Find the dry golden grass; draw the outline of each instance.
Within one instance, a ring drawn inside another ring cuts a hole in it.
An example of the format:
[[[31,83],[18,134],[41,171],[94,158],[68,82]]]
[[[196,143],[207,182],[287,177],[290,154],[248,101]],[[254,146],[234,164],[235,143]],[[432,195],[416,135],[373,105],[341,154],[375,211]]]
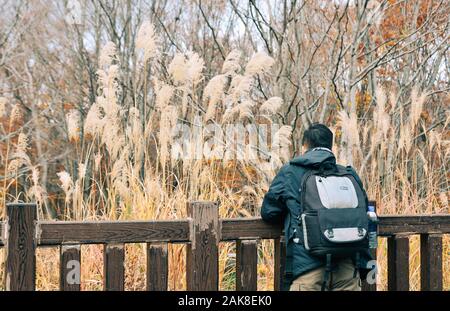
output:
[[[271,124],[282,123],[273,112],[286,106],[278,100],[267,109],[267,100],[255,85],[255,81],[270,84],[269,68],[273,62],[269,56],[258,53],[246,66],[239,63],[234,52],[226,60],[224,68],[231,80],[227,90],[218,88],[203,99],[198,92],[201,87],[203,61],[194,53],[179,55],[169,64],[170,77],[151,76],[154,96],[148,96],[149,113],[145,114],[131,104],[126,110],[118,104],[119,82],[119,66],[110,63],[98,71],[100,88],[97,100],[87,115],[84,140],[80,140],[82,124],[75,112],[70,112],[67,117],[70,122],[68,137],[73,149],[69,163],[59,174],[61,188],[65,197],[65,214],[59,217],[66,220],[120,220],[179,219],[186,218],[186,203],[192,200],[221,201],[219,213],[221,218],[258,216],[262,198],[279,167],[288,158],[285,153],[271,153],[271,163],[277,165],[271,170],[261,170],[261,163],[245,158],[226,162],[220,157],[210,160],[183,159],[175,162],[169,151],[175,138],[167,134],[179,118],[191,123],[198,120],[224,126],[229,123],[256,124]],[[427,96],[413,87],[410,97],[395,103],[395,96],[378,88],[375,108],[364,112],[364,116],[337,109],[330,114],[330,125],[335,133],[334,151],[340,164],[352,163],[362,178],[370,198],[379,201],[378,214],[397,214],[448,213],[448,130],[449,116],[442,125],[426,131],[429,125],[421,114],[427,104]],[[103,250],[101,245],[82,246],[82,290],[102,290]],[[41,290],[58,290],[58,248],[38,249],[37,262],[37,288]],[[145,290],[145,245],[137,244],[126,246],[126,290]],[[258,290],[273,290],[273,241],[261,241],[258,253]],[[184,245],[169,245],[169,290],[186,289]],[[235,262],[233,242],[220,245],[219,270],[220,289],[234,290]],[[4,214],[5,194],[18,184],[18,166],[29,165],[23,135],[16,145],[8,138],[8,150],[20,152],[21,162],[13,165],[16,175],[5,181],[0,196],[0,215]],[[15,199],[39,202],[39,220],[48,217],[43,208],[45,193],[39,192],[39,172],[34,170],[32,176],[26,176],[30,191]],[[420,288],[420,269],[419,240],[412,236],[410,266],[412,291]],[[381,290],[386,288],[386,242],[381,238],[379,253]],[[444,237],[444,289],[450,290],[449,236]],[[273,137],[289,146],[291,130],[289,126],[284,126]],[[106,59],[109,63],[115,48],[109,45]],[[1,259],[0,277],[4,278],[4,258]],[[4,168],[12,167],[6,155]],[[153,56],[157,55],[150,47],[146,47]],[[199,114],[199,106],[206,112]],[[214,83],[224,80],[219,77]],[[197,138],[204,142],[206,137]]]

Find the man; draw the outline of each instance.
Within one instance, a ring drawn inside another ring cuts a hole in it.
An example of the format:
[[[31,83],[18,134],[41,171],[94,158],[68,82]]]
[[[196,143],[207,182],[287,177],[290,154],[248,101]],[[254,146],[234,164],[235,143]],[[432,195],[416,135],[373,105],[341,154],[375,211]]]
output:
[[[324,289],[325,262],[323,258],[314,256],[308,252],[302,242],[302,228],[298,219],[302,209],[299,191],[303,177],[306,172],[326,166],[336,166],[336,159],[332,152],[333,135],[329,128],[322,124],[312,124],[305,132],[302,143],[304,150],[308,150],[302,155],[293,159],[287,164],[282,167],[272,183],[269,190],[264,198],[261,210],[261,215],[264,220],[271,223],[284,223],[284,227],[286,242],[286,258],[284,282],[284,290],[299,291],[314,291]],[[340,258],[332,261],[329,279],[326,287],[331,290],[346,290],[357,291],[361,290],[361,279],[369,272],[363,267],[367,267],[367,261],[371,259],[368,251],[364,251],[358,259],[360,262],[356,263],[354,258]],[[348,167],[350,173],[362,188],[361,180],[353,169]]]

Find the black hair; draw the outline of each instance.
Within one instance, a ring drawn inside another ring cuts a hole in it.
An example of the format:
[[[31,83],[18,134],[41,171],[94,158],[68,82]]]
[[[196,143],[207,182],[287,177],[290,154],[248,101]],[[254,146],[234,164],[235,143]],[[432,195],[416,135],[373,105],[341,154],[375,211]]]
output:
[[[327,148],[331,150],[333,142],[333,134],[329,128],[323,124],[317,123],[313,123],[304,133],[303,137],[302,144],[307,144],[310,149],[318,147],[323,147]]]

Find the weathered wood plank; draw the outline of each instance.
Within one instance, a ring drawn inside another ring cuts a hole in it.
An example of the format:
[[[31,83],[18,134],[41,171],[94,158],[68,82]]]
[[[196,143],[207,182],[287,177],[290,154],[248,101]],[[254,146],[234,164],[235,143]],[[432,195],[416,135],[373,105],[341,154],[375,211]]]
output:
[[[439,215],[402,215],[380,216],[380,222],[378,228],[380,236],[386,236],[404,233],[414,233],[418,234],[427,233],[450,233],[450,214],[443,215]]]
[[[193,202],[188,204],[188,214],[192,220],[192,233],[191,242],[187,244],[186,263],[187,290],[197,291],[201,290],[210,291],[214,291],[218,290],[218,244],[220,240],[220,231],[218,217],[218,207],[216,203],[210,202]]]
[[[35,204],[6,204],[7,214],[8,230],[7,235],[8,237],[6,263],[6,290],[13,291],[30,291],[35,290],[35,275],[36,269],[35,248],[36,248],[34,239],[35,235],[35,223],[37,216],[37,209]]]
[[[221,223],[222,233],[221,235],[222,241],[230,241],[242,239],[270,239],[279,238],[282,233],[282,227],[264,222],[260,217],[248,217],[244,218],[221,219]]]
[[[81,249],[80,245],[64,245],[60,247],[60,291],[80,291],[81,277]]]
[[[284,280],[285,264],[286,250],[286,246],[284,237],[280,237],[282,238],[274,239],[274,289],[276,291],[281,291],[283,288]]]
[[[6,226],[4,221],[0,221],[0,247],[2,247],[6,245]]]
[[[397,235],[388,238],[388,254],[387,252],[388,260],[388,291],[409,291],[409,240],[408,236],[404,235]]]
[[[38,231],[38,245],[44,245],[77,244],[93,244],[116,243],[134,243],[158,241],[173,242],[185,242],[189,241],[189,220],[160,220],[158,221],[122,221],[76,222],[68,221],[60,222],[52,221],[39,222]]]
[[[104,247],[104,290],[109,291],[124,291],[124,276],[125,272],[124,265],[124,259],[125,255],[124,248],[124,244],[118,243],[112,244],[106,244]]]
[[[443,263],[442,259],[443,255],[442,240],[442,235],[438,234],[422,234],[421,237],[421,288],[422,291],[442,291],[443,287]]]
[[[168,243],[158,243],[147,243],[147,291],[166,291],[168,286]]]
[[[123,243],[128,242],[132,243],[157,241],[174,242],[189,242],[189,220],[162,220],[160,221],[138,221],[116,222],[38,222],[38,245],[83,244],[109,243],[116,242]],[[379,231],[379,236],[388,236],[400,233],[450,233],[450,215],[423,215],[405,216],[380,216]],[[272,225],[265,222],[259,217],[248,218],[220,219],[222,241],[229,241],[242,239],[272,239],[279,238],[283,232],[281,226]]]
[[[393,215],[391,216],[379,216],[379,225],[378,223],[379,236],[389,236],[402,233],[450,233],[450,215]],[[265,222],[259,217],[250,217],[248,218],[241,218],[221,219],[222,237],[222,241],[231,241],[241,239],[272,239],[279,238],[282,233],[282,226],[274,225]]]
[[[236,244],[236,291],[257,291],[257,256],[258,258],[257,249],[257,240],[238,240]]]

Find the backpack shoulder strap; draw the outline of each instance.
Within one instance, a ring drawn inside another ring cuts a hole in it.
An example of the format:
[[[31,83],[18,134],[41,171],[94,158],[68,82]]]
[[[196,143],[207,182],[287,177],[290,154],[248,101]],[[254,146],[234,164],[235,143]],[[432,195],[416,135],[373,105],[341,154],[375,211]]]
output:
[[[356,181],[359,185],[363,192],[365,199],[365,203],[367,207],[368,204],[368,197],[366,191],[362,182],[362,181],[359,176],[356,172],[354,168],[352,166],[348,165],[346,168],[354,177]]]

